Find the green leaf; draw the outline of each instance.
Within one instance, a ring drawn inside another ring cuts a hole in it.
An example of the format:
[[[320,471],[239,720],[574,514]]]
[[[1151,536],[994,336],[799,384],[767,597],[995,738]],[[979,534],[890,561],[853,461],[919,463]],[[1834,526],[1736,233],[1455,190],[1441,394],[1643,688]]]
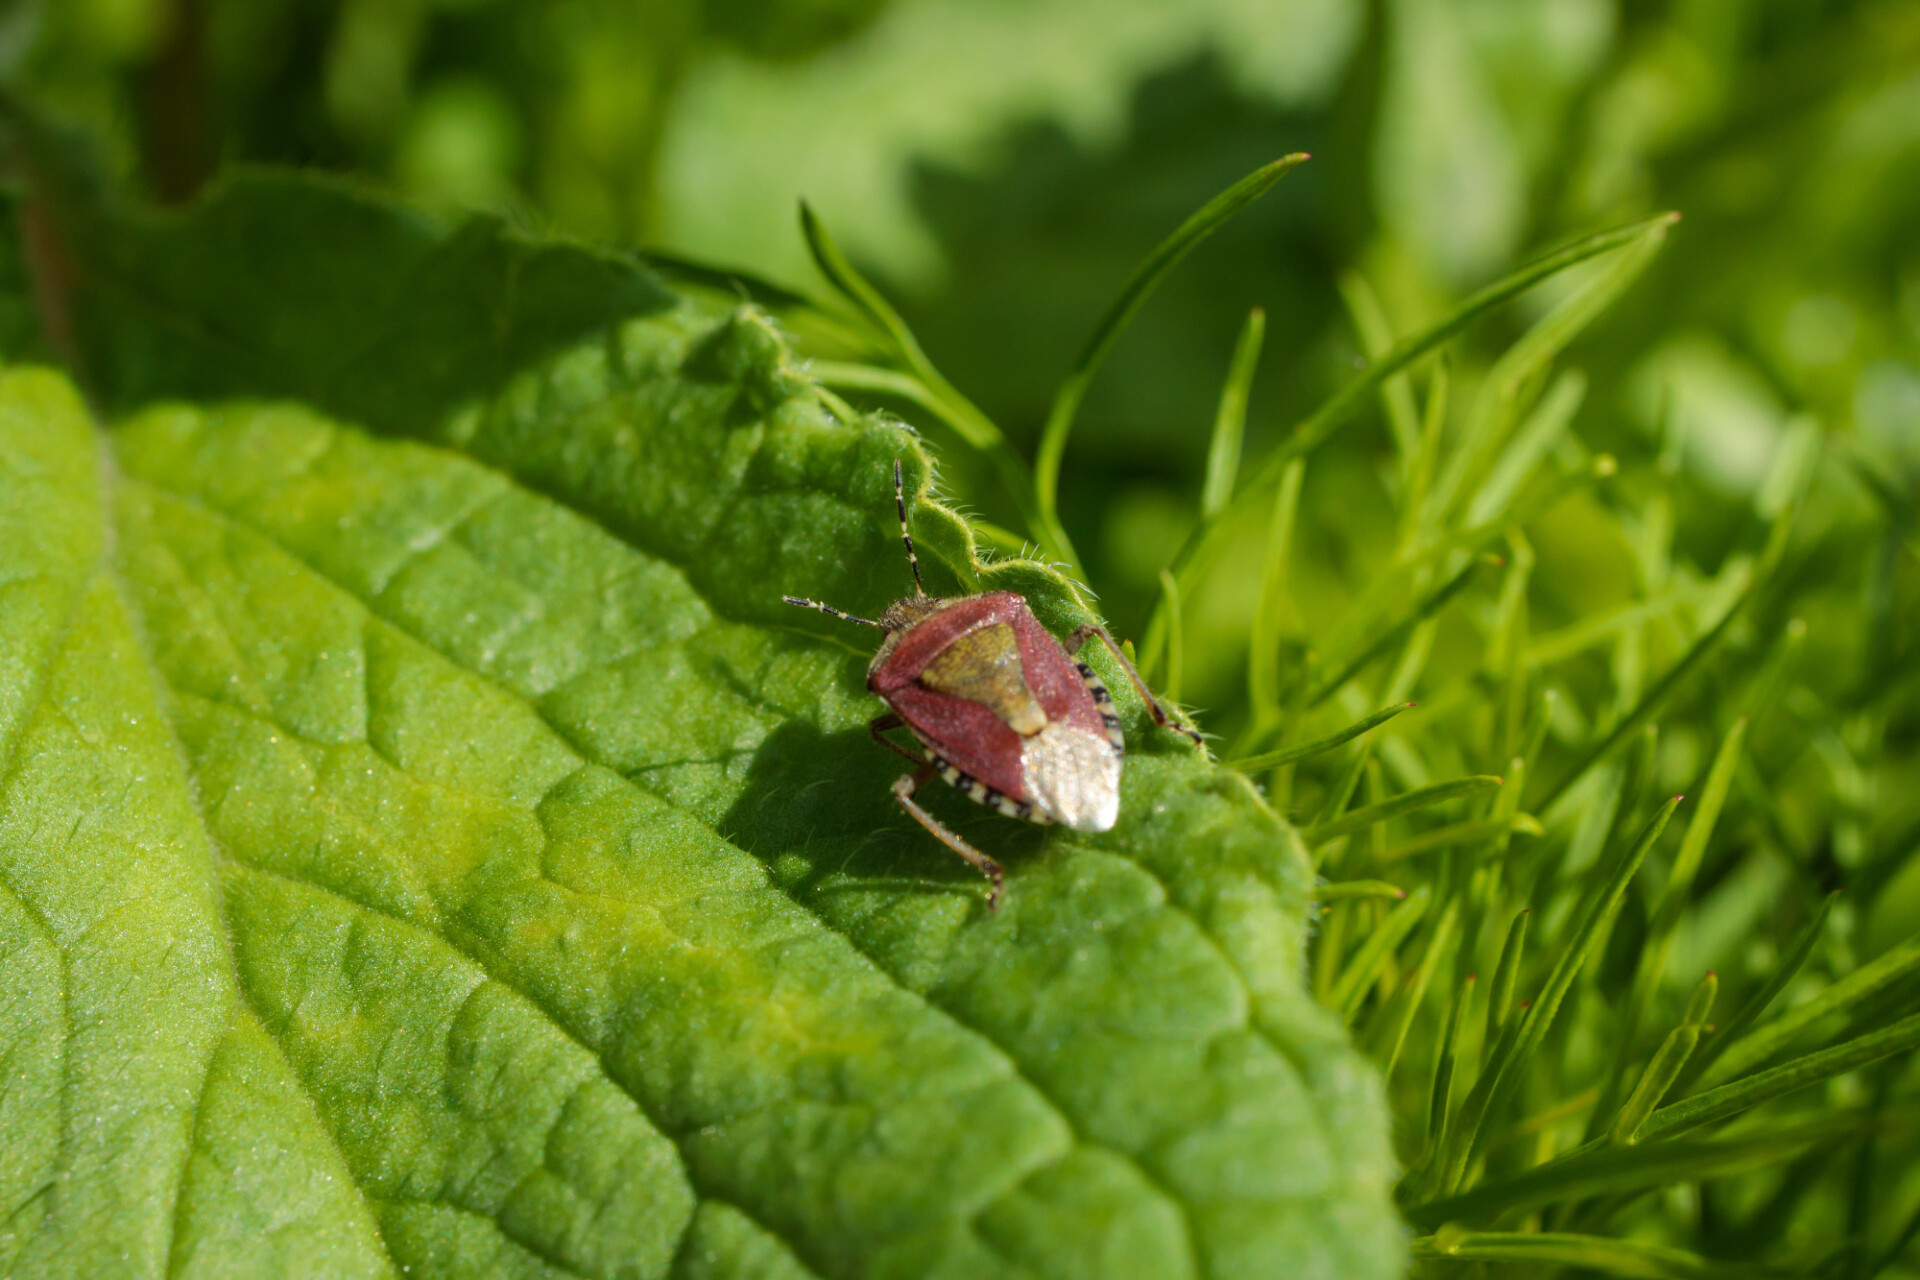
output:
[[[964,523],[924,497],[929,463],[903,428],[836,417],[760,313],[666,302],[586,334],[538,317],[589,313],[595,293],[539,248],[505,296],[424,266],[380,295],[412,320],[364,319],[289,259],[338,257],[360,272],[398,241],[429,265],[481,233],[436,230],[339,189],[255,179],[146,233],[107,210],[65,224],[67,251],[85,268],[111,237],[113,270],[88,271],[78,315],[103,404],[228,391],[299,399],[151,403],[99,433],[62,377],[33,369],[0,373],[0,933],[10,978],[1,1012],[0,1271],[16,1275],[1170,1276],[1397,1275],[1405,1250],[1386,1195],[1391,1169],[1379,1083],[1301,986],[1311,872],[1299,840],[1245,782],[1154,727],[1107,654],[1087,651],[1119,700],[1130,748],[1118,827],[1094,837],[1019,826],[943,792],[928,806],[1010,867],[1008,901],[988,914],[978,880],[891,804],[899,763],[867,740],[866,637],[779,602],[791,591],[871,614],[906,586],[889,492],[894,458],[905,460],[930,587],[1019,589],[1056,633],[1088,618],[1066,582],[1035,564],[980,565]],[[318,379],[327,352],[350,351],[370,380]],[[201,381],[177,386],[125,354],[146,349]],[[451,401],[482,356],[503,361]],[[243,271],[220,244],[252,246]]]
[[[78,144],[30,122],[2,116],[41,162],[44,207],[81,283],[72,298],[78,361],[91,389],[113,411],[161,398],[203,399],[238,395],[294,398],[382,432],[421,435],[459,403],[497,391],[514,370],[604,330],[610,323],[683,305],[654,272],[630,258],[566,242],[535,239],[482,216],[450,227],[367,200],[345,184],[265,171],[239,171],[187,214],[116,208],[45,152]]]

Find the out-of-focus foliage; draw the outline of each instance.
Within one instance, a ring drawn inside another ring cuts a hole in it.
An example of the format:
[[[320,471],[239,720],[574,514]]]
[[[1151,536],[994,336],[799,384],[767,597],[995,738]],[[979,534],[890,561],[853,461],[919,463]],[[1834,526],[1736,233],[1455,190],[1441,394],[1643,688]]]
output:
[[[688,68],[710,50],[775,61],[800,58],[865,26],[880,0],[129,0],[18,0],[0,33],[0,54],[43,103],[92,122],[120,141],[120,160],[165,197],[188,196],[224,161],[314,164],[376,174],[430,205],[515,208],[591,237],[627,242],[650,235],[656,203],[654,176],[661,129]]]
[[[1334,286],[1337,263],[1360,263],[1398,328],[1409,328],[1534,245],[1668,206],[1687,214],[1676,252],[1580,353],[1597,383],[1581,425],[1650,449],[1665,405],[1684,430],[1684,469],[1714,497],[1698,518],[1750,494],[1791,413],[1806,411],[1894,463],[1920,428],[1920,248],[1920,17],[1905,3],[1619,5],[1608,0],[1397,0],[1373,10],[1347,0],[982,4],[943,0],[759,0],[15,0],[0,16],[0,62],[48,103],[106,126],[124,165],[164,195],[186,195],[222,160],[280,161],[366,171],[434,204],[500,207],[593,239],[649,243],[805,283],[792,202],[806,194],[857,259],[898,289],[935,359],[1018,438],[1032,438],[1055,379],[1124,267],[1188,208],[1261,160],[1298,147],[1320,156],[1287,193],[1228,230],[1142,317],[1092,396],[1066,492],[1069,516],[1120,616],[1143,609],[1204,455],[1200,429],[1243,307],[1265,306],[1271,338],[1251,417],[1256,442],[1317,401],[1354,355]],[[1231,660],[1201,644],[1188,652],[1195,696],[1218,702],[1232,683]]]

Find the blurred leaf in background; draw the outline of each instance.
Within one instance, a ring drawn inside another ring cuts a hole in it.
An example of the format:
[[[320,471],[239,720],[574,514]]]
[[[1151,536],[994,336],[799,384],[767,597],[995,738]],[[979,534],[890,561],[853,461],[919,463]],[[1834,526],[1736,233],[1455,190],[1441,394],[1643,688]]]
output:
[[[870,22],[881,0],[658,0],[73,0],[22,0],[9,19],[17,81],[47,104],[117,140],[119,160],[163,198],[184,199],[226,161],[314,164],[378,174],[421,201],[444,207],[517,208],[582,235],[621,243],[653,238],[657,220],[655,179],[659,141],[687,68],[710,50],[774,60],[801,58]]]

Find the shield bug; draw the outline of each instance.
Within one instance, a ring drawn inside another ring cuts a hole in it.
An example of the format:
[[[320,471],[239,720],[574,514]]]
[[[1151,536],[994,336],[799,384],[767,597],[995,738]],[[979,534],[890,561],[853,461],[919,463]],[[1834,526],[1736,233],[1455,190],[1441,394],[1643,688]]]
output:
[[[926,594],[908,527],[900,462],[894,464],[896,509],[915,587],[914,594],[894,601],[875,622],[809,599],[783,596],[785,602],[882,631],[883,640],[868,669],[867,685],[891,710],[869,722],[870,735],[917,766],[891,787],[898,804],[927,831],[980,871],[991,883],[988,906],[996,907],[1003,885],[1003,869],[915,802],[917,789],[936,774],[974,801],[1011,817],[1088,832],[1109,831],[1117,819],[1124,740],[1108,689],[1088,665],[1074,656],[1094,636],[1108,647],[1131,679],[1156,723],[1202,742],[1199,733],[1172,720],[1106,629],[1092,622],[1078,627],[1063,645],[1040,624],[1022,595],[1004,590],[946,599]],[[886,735],[903,726],[919,741],[920,754]]]

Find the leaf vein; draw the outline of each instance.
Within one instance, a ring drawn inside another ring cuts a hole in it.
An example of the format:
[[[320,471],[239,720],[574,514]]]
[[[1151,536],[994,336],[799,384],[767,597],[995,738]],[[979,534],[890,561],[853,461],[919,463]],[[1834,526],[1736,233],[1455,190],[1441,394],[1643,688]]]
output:
[[[546,728],[584,760],[602,765],[634,786],[680,812],[707,824],[670,795],[662,794],[604,761],[597,761],[590,744],[578,740],[561,725],[550,718],[538,699],[523,696],[487,671],[481,670],[409,626],[406,620],[388,616],[382,599],[366,599],[278,537],[275,533],[230,510],[209,507],[194,496],[170,491],[170,496],[208,512],[214,518],[245,529],[270,542],[309,571],[356,600],[374,616],[427,647],[449,663],[504,691],[533,713]],[[1006,1042],[963,1020],[937,1000],[900,985],[898,978],[855,938],[833,930],[902,991],[994,1046],[1017,1077],[1044,1099],[1069,1130],[1077,1144],[1109,1150],[1132,1166],[1144,1181],[1163,1197],[1182,1221],[1185,1246],[1195,1259],[1196,1275],[1206,1274],[1199,1264],[1198,1244],[1190,1206],[1141,1160],[1141,1156],[1092,1142],[1062,1105],[1061,1100],[1029,1073]],[[1305,1089],[1308,1079],[1296,1047],[1281,1044],[1279,1039],[1252,1011],[1257,1002],[1245,973],[1221,940],[1190,910],[1178,902],[1168,883],[1137,859],[1126,860],[1151,878],[1160,891],[1166,909],[1184,918],[1224,964],[1247,1003],[1249,1015],[1240,1028],[1271,1048],[1288,1066]],[[636,537],[623,536],[561,495],[529,485],[531,490],[542,494],[580,519],[636,551],[686,572],[674,557]],[[1339,1143],[1333,1141],[1318,1108],[1309,1108],[1322,1145],[1345,1170]],[[736,675],[730,683],[740,686],[734,691],[745,700],[773,711],[790,712],[769,701]],[[831,929],[824,917],[791,887],[774,883],[769,876],[769,883],[807,914]],[[1325,1200],[1326,1192],[1274,1197],[1279,1200],[1315,1203]],[[729,616],[703,593],[699,593],[708,608],[718,619]],[[492,464],[475,460],[496,474],[500,473]],[[577,412],[570,410],[555,410],[564,418]],[[315,886],[337,893],[326,886]]]

